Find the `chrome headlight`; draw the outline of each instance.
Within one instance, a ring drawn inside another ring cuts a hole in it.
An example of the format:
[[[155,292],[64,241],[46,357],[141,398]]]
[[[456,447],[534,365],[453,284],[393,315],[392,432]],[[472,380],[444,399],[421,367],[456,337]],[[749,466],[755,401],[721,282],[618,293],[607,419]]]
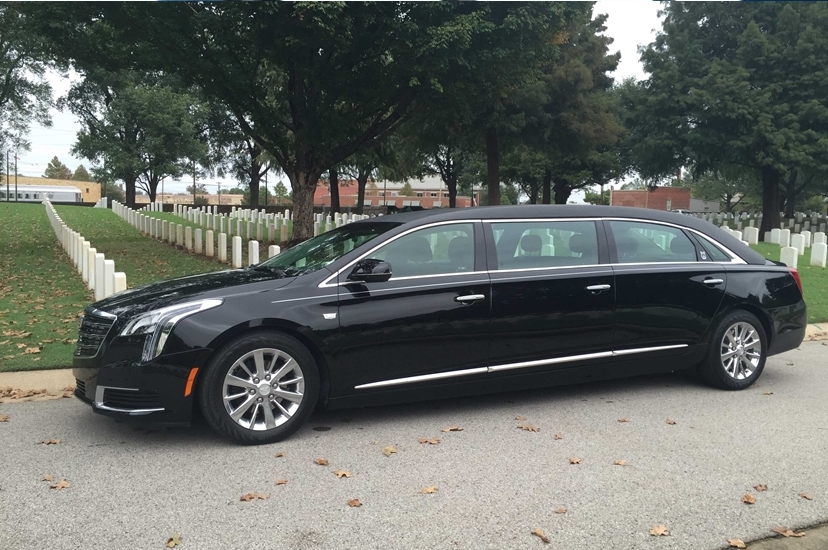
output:
[[[142,361],[149,361],[160,355],[169,335],[180,320],[192,314],[219,306],[223,302],[219,298],[185,303],[154,310],[141,314],[130,320],[120,332],[119,336],[127,336],[146,335],[142,356]]]

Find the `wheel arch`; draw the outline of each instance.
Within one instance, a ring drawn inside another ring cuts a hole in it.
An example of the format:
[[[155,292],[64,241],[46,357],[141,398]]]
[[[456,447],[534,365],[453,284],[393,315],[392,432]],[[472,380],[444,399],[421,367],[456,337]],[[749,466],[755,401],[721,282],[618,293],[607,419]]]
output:
[[[206,367],[214,356],[220,352],[222,348],[234,339],[244,334],[260,331],[278,331],[295,338],[306,347],[316,361],[319,372],[320,380],[319,405],[326,406],[329,398],[331,386],[330,375],[327,359],[322,351],[321,344],[313,335],[311,330],[296,323],[280,319],[263,319],[253,320],[231,327],[212,340],[208,346],[211,351],[202,361],[202,365]],[[194,393],[201,391],[199,380],[203,378],[199,372],[194,389]]]
[[[750,313],[758,319],[762,326],[767,340],[766,345],[769,350],[773,339],[772,325],[771,321],[767,313],[760,307],[749,302],[737,302],[722,310],[718,316],[715,324],[711,323],[711,331],[715,329],[719,322],[727,315],[740,310]]]

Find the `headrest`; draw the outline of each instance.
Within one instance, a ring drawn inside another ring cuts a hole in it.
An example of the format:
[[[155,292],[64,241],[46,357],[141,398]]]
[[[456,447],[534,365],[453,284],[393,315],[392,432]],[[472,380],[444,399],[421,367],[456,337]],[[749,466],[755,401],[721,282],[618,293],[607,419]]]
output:
[[[448,252],[448,257],[451,262],[455,264],[465,265],[469,265],[473,264],[473,242],[471,238],[458,236],[453,238],[449,243]]]
[[[532,234],[522,236],[520,243],[520,247],[523,252],[530,253],[540,253],[543,244],[540,236]]]
[[[695,258],[695,247],[686,239],[676,235],[670,242],[670,249],[673,254],[684,257]]]
[[[623,256],[627,257],[632,256],[637,252],[638,246],[637,241],[630,237],[621,236],[616,239],[616,245],[619,256]]]
[[[584,234],[573,234],[569,240],[569,248],[571,252],[578,253],[585,255],[593,255],[597,253],[597,242],[595,237]]]
[[[418,236],[409,240],[405,247],[403,247],[404,252],[401,251],[407,258],[411,262],[423,263],[431,261],[433,257],[431,247],[427,239],[422,236]]]

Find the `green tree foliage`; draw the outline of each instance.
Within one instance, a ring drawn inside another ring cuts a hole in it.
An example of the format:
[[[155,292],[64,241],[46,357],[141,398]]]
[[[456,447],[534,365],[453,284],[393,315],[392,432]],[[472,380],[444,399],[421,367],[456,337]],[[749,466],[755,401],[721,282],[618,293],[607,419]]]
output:
[[[72,180],[81,181],[93,181],[92,177],[83,165],[81,163],[76,169],[71,178]]]
[[[273,189],[273,197],[277,205],[282,205],[288,197],[289,193],[287,188],[281,180],[276,183]]]
[[[415,195],[415,193],[412,187],[409,182],[406,182],[403,187],[402,187],[398,193],[401,196],[406,196],[410,197]]]
[[[48,164],[42,177],[52,179],[59,179],[68,180],[72,179],[72,172],[70,168],[61,162],[56,155]]]
[[[29,25],[30,19],[20,12],[15,4],[3,3],[0,7],[0,149],[5,150],[10,148],[15,151],[30,150],[30,144],[26,138],[31,122],[37,122],[45,126],[51,126],[51,118],[48,110],[52,105],[52,89],[44,77],[47,68],[46,57],[37,36],[30,31]],[[0,168],[4,168],[5,153],[0,160]]]
[[[603,194],[597,190],[592,188],[585,189],[584,200],[587,204],[600,205],[609,205],[610,199],[610,193],[609,189],[604,190]]]
[[[110,73],[105,71],[99,71],[87,74],[83,81],[74,85],[59,104],[78,116],[83,126],[72,149],[73,153],[101,165],[101,171],[109,175],[110,179],[123,181],[126,188],[126,203],[133,206],[136,188],[140,187],[154,202],[159,182],[166,177],[178,177],[185,173],[191,174],[198,160],[206,159],[206,147],[202,133],[204,113],[196,97],[181,89],[174,80],[146,77],[133,72]]]
[[[205,195],[210,193],[206,185],[207,184],[195,184],[195,193]],[[193,194],[193,184],[186,186],[186,192],[189,194]]]
[[[640,84],[631,127],[639,141],[637,162],[650,174],[661,177],[675,172],[680,165],[692,165],[696,173],[736,166],[751,170],[761,183],[763,211],[761,232],[779,226],[782,186],[795,172],[824,171],[828,162],[828,71],[828,3],[692,3],[674,2],[666,5],[663,31],[641,56],[649,78]]]
[[[736,170],[726,175],[720,172],[707,172],[694,178],[689,185],[693,197],[706,200],[717,201],[723,206],[725,212],[732,212],[745,203],[750,196],[759,194],[760,190],[752,174],[743,170]]]

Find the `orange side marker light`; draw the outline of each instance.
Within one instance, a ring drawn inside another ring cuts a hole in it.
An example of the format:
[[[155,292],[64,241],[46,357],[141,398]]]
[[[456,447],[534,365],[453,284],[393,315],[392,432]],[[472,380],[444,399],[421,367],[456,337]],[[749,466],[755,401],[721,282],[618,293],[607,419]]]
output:
[[[185,388],[184,395],[186,397],[191,395],[194,382],[196,376],[199,369],[199,367],[193,367],[190,372],[188,378]]]

